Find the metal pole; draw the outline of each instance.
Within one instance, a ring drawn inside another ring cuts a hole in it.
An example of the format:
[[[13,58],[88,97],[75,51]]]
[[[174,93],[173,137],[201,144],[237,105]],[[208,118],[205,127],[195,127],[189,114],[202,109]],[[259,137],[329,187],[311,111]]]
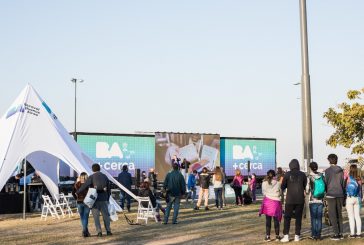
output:
[[[300,0],[300,19],[301,41],[302,68],[302,115],[303,135],[304,157],[308,168],[309,161],[313,159],[312,134],[311,104],[310,83],[309,67],[308,48],[307,25],[306,0]]]
[[[309,174],[309,164],[313,158],[312,135],[311,105],[310,82],[309,67],[308,46],[307,23],[306,0],[300,0],[300,20],[301,42],[301,48],[302,70],[301,84],[302,102],[302,122],[303,144],[303,156],[305,162],[302,163],[305,167],[307,175]],[[306,195],[305,202],[305,216],[306,218],[310,217],[309,210],[309,200],[308,195]]]
[[[26,156],[23,161],[24,161],[24,174],[23,178],[24,182],[23,185],[24,183],[23,199],[23,218],[25,221],[26,217],[26,176],[27,178],[26,171],[27,171],[26,166]]]
[[[77,125],[77,81],[75,78],[75,103],[74,107],[75,106],[74,111],[75,115],[74,113],[74,138],[77,142],[77,127],[76,129]]]

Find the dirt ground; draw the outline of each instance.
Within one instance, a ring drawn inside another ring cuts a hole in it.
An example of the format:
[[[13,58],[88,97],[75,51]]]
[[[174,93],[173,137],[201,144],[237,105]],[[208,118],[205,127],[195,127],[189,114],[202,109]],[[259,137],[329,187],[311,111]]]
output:
[[[265,233],[265,217],[258,217],[259,204],[240,207],[229,205],[224,210],[220,211],[211,206],[210,212],[202,209],[198,211],[193,211],[191,204],[182,203],[179,218],[179,224],[175,225],[171,224],[165,225],[156,223],[151,218],[146,226],[128,225],[123,215],[119,213],[119,220],[111,224],[113,235],[99,238],[95,236],[96,234],[92,216],[89,220],[89,227],[92,237],[84,238],[81,235],[81,227],[78,215],[72,217],[59,220],[54,220],[50,217],[45,221],[40,221],[40,214],[29,214],[26,220],[21,220],[21,214],[13,215],[0,215],[0,244],[146,244],[150,245],[161,244],[262,244]],[[346,239],[335,242],[328,239],[330,232],[329,227],[324,227],[323,232],[325,239],[319,242],[314,242],[308,239],[310,226],[305,219],[303,227],[302,234],[303,239],[299,244],[364,244],[364,238],[360,239]],[[127,214],[130,219],[136,220],[136,206],[133,211]],[[345,234],[348,234],[349,227],[345,218]],[[294,223],[291,227],[291,235],[294,230]],[[281,232],[283,228],[283,224],[281,224]]]

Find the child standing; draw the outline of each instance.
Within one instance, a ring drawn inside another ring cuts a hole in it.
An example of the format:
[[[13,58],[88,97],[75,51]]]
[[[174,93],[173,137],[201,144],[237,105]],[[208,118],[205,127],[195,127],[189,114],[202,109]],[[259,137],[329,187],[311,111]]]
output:
[[[279,232],[280,230],[280,223],[282,218],[282,214],[281,195],[281,183],[275,179],[276,174],[274,170],[269,170],[263,182],[262,187],[262,191],[264,196],[260,211],[259,210],[259,215],[266,214],[266,232],[265,241],[271,241],[270,236],[271,228],[271,224],[272,218],[274,221],[274,225],[276,240],[280,240]]]

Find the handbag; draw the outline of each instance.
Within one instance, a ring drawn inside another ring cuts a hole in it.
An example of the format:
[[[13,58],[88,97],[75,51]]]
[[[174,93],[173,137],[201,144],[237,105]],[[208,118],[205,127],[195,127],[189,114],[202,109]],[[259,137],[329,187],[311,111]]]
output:
[[[94,188],[89,188],[86,196],[83,202],[84,202],[84,204],[88,206],[90,208],[92,208],[93,207],[98,195],[97,192],[98,191]]]
[[[114,204],[109,203],[108,206],[108,210],[110,218],[113,221],[117,221],[118,219],[118,217]]]

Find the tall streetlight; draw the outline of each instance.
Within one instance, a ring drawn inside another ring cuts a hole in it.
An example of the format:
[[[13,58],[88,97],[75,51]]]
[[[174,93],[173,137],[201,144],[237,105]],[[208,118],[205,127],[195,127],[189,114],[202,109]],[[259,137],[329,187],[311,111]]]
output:
[[[312,135],[312,129],[311,106],[310,81],[309,69],[308,46],[307,23],[306,0],[300,0],[300,21],[301,43],[301,54],[302,68],[301,87],[302,109],[302,123],[303,145],[303,153],[305,161],[305,167],[308,173],[309,171],[309,163],[313,158]]]
[[[76,142],[77,140],[77,132],[76,134],[77,130],[77,83],[83,83],[84,81],[85,80],[81,79],[72,78],[71,81],[75,86],[74,85],[75,90],[74,105],[74,138]]]
[[[312,135],[312,129],[311,106],[310,81],[309,68],[308,46],[307,23],[306,0],[300,0],[300,21],[301,43],[301,56],[302,68],[301,87],[302,109],[302,123],[303,145],[303,155],[306,162],[302,164],[304,164],[307,174],[309,174],[309,163],[313,158]],[[305,218],[310,217],[309,210],[309,199],[307,194],[305,201]]]

